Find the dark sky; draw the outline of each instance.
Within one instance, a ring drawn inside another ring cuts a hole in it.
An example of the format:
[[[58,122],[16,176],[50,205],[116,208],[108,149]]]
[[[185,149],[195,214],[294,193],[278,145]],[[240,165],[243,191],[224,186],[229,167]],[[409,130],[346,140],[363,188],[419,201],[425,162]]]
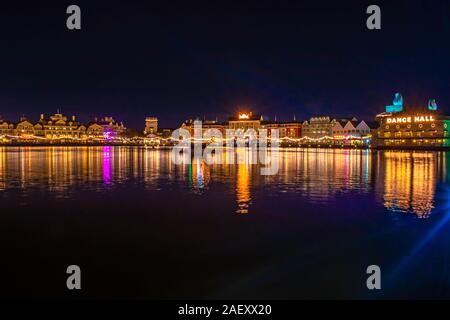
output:
[[[3,3],[0,12],[0,115],[15,122],[22,114],[35,121],[40,113],[54,113],[58,107],[68,115],[76,114],[85,122],[96,116],[111,115],[131,127],[143,128],[145,115],[159,116],[161,126],[177,127],[184,119],[200,117],[224,119],[238,110],[238,106],[245,106],[255,113],[280,119],[304,119],[314,115],[354,116],[370,119],[391,102],[396,91],[403,93],[406,104],[424,105],[430,97],[436,98],[439,106],[450,114],[450,0],[330,1],[219,1],[206,2],[190,1],[152,3],[148,1],[59,1],[54,4],[45,1],[21,2],[14,7]],[[382,31],[366,30],[366,7],[374,2],[382,8]],[[82,31],[66,30],[66,6],[77,3],[82,9]]]

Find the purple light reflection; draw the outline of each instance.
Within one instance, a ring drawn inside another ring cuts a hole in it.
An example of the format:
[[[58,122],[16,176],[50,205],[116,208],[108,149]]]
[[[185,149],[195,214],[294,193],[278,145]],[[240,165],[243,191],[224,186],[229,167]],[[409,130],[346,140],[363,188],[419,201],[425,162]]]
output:
[[[103,173],[103,180],[105,185],[107,185],[111,184],[111,147],[109,146],[106,146],[102,147],[102,153]]]

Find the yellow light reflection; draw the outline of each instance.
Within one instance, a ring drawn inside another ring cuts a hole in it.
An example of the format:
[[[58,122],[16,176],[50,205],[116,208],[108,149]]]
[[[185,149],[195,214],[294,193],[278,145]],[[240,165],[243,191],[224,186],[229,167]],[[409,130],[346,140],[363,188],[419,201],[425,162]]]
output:
[[[384,155],[385,166],[384,179],[384,203],[385,207],[393,211],[408,212],[412,212],[421,217],[428,217],[434,206],[433,200],[435,193],[436,172],[435,161],[435,154],[424,152],[399,152],[387,151]]]

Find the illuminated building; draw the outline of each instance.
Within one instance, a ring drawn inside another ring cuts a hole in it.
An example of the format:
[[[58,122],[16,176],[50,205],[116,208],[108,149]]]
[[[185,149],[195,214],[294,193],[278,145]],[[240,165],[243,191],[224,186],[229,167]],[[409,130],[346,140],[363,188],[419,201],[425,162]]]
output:
[[[261,121],[261,129],[267,129],[267,136],[270,137],[272,136],[272,130],[278,130],[278,136],[280,139],[285,138],[297,139],[301,138],[302,128],[302,122],[294,120],[292,121],[281,122],[273,121],[274,122],[266,121]]]
[[[328,116],[322,116],[318,117],[313,117],[308,121],[304,121],[302,125],[302,137],[313,139],[321,139],[328,140],[332,138],[333,132],[333,128],[335,124],[336,120],[331,118]]]
[[[219,131],[222,135],[224,138],[226,134],[227,125],[226,123],[218,122],[218,120],[203,120],[202,122],[201,120],[202,131],[202,137],[206,131],[210,129],[215,129]],[[189,119],[182,124],[181,128],[185,129],[189,131],[191,136],[193,137],[194,135],[194,123],[197,121],[201,121],[198,119],[195,120]]]
[[[336,119],[334,125],[332,129],[332,135],[335,140],[335,144],[347,145],[354,144],[367,144],[371,141],[369,138],[372,130],[378,128],[378,123],[374,122],[367,122],[363,120],[360,121],[355,118],[350,118],[346,119]],[[362,139],[366,137],[368,139]]]
[[[156,135],[158,131],[158,118],[156,117],[146,117],[145,122],[144,134],[147,136],[152,135]]]
[[[278,130],[278,138],[281,139],[287,138],[285,142],[292,144],[294,139],[301,139],[301,134],[302,122],[294,120],[281,122],[277,121],[264,121],[262,116],[255,116],[250,112],[241,113],[234,117],[230,117],[227,122],[220,122],[217,120],[206,120],[200,121],[199,119],[195,120],[190,119],[181,124],[181,128],[188,130],[191,136],[194,137],[194,126],[196,123],[201,124],[203,138],[206,131],[212,129],[216,129],[221,133],[223,138],[225,138],[227,133],[227,129],[232,130],[241,130],[245,132],[248,130],[255,130],[257,135],[259,135],[259,131],[263,129],[267,130],[267,137],[271,137],[274,130]]]
[[[99,138],[103,137],[104,130],[103,126],[102,126],[96,122],[91,122],[90,124],[89,122],[86,132],[86,134],[88,138]]]
[[[65,143],[86,142],[90,140],[99,140],[106,141],[113,140],[117,137],[122,137],[126,130],[123,123],[118,123],[111,117],[105,117],[85,125],[77,121],[75,115],[70,118],[58,112],[52,116],[46,118],[44,114],[41,114],[37,122],[33,122],[23,117],[16,123],[0,119],[0,138],[2,143],[8,143],[12,142],[27,143]]]
[[[159,134],[158,132],[158,136],[159,136],[164,139],[169,139],[171,137],[174,130],[175,129],[169,128],[161,128]]]
[[[237,117],[230,117],[228,123],[228,129],[237,130],[242,130],[246,131],[249,129],[253,129],[256,131],[260,129],[262,120],[263,120],[262,116],[255,116],[250,112],[240,112]]]
[[[56,113],[55,115],[51,116],[47,119],[42,113],[37,124],[34,126],[37,131],[47,139],[66,139],[81,138],[85,135],[86,127],[80,123],[76,121],[75,115],[69,118],[60,113]]]
[[[26,137],[35,135],[34,125],[24,117],[21,117],[19,122],[16,124],[15,129],[15,135],[23,137]]]
[[[72,116],[71,121],[65,116],[59,113],[58,113],[47,119],[41,114],[38,122],[34,124],[25,117],[21,117],[18,123],[1,120],[0,123],[0,134],[3,135],[8,136],[10,140],[22,139],[32,140],[35,142],[44,139],[56,139],[60,140],[78,138],[84,136],[86,128],[75,120],[75,116]]]
[[[13,123],[9,121],[2,119],[0,119],[0,135],[15,135],[15,127]]]
[[[100,119],[95,118],[95,121],[88,124],[86,131],[87,138],[92,139],[113,140],[114,138],[122,136],[125,133],[126,129],[122,122],[118,123],[113,118],[108,116]]]
[[[124,134],[126,132],[126,128],[123,123],[124,122],[117,122],[110,116],[106,116],[108,117],[101,118],[99,122],[100,125],[104,128],[105,132],[110,131],[114,132],[116,136],[120,136]]]
[[[376,118],[379,123],[379,128],[374,136],[374,146],[379,147],[446,147],[450,146],[450,138],[449,133],[450,117],[444,115],[439,111],[435,100],[431,99],[426,107],[409,107],[397,112],[387,112],[393,108],[386,107],[386,112],[378,115]]]

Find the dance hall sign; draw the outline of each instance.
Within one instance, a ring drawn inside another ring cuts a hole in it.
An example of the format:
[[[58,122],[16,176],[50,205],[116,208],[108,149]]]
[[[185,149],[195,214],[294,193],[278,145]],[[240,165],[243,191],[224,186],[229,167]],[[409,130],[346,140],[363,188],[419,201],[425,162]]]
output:
[[[418,116],[396,117],[388,118],[387,117],[387,122],[388,124],[395,123],[417,123],[432,122],[436,121],[433,115],[429,115],[423,116],[424,115],[420,115]]]

